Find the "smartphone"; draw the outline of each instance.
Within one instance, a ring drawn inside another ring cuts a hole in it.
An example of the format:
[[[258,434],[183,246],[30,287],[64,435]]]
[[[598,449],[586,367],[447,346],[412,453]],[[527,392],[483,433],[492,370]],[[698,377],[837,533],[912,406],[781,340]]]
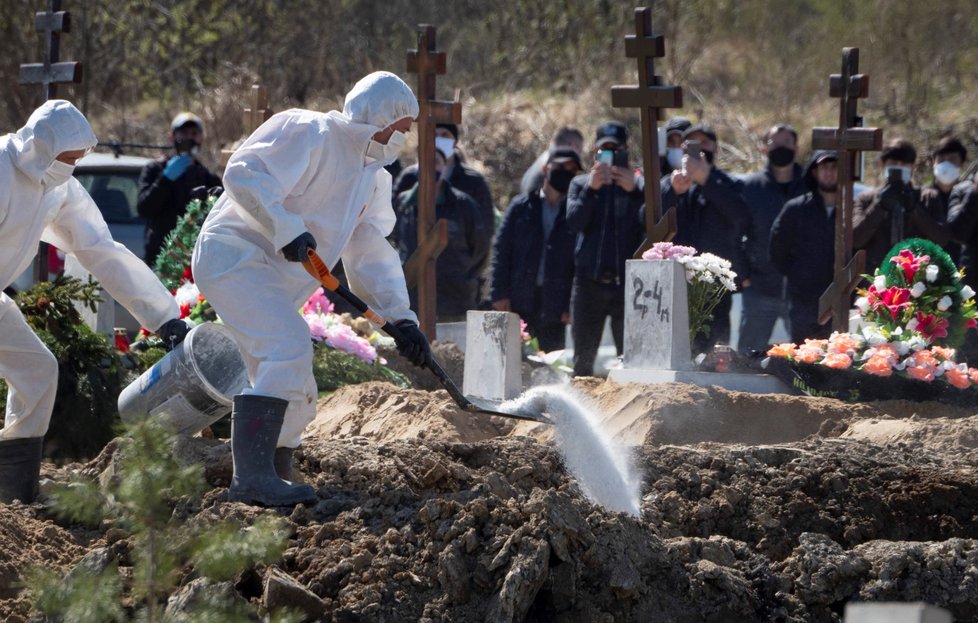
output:
[[[629,168],[629,157],[628,150],[624,148],[620,148],[614,152],[612,165],[616,167],[623,168]]]
[[[897,166],[887,166],[885,169],[886,178],[889,184],[895,186],[901,186],[910,182],[904,177],[906,170],[905,168]]]
[[[614,155],[614,151],[606,149],[600,151],[598,155],[598,161],[610,166],[613,164]]]
[[[701,158],[702,147],[700,142],[696,140],[687,140],[684,144],[684,151],[690,158],[699,159]]]

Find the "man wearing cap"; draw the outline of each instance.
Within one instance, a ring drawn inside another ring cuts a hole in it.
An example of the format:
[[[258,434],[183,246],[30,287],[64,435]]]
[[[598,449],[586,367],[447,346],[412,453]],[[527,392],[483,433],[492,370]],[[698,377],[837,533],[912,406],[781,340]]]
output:
[[[468,310],[477,309],[479,301],[480,273],[488,258],[492,240],[491,229],[484,223],[478,204],[468,195],[454,188],[443,175],[447,159],[440,147],[435,148],[436,193],[436,220],[445,219],[448,223],[448,244],[436,259],[436,305],[438,322],[464,322]],[[406,263],[417,248],[418,216],[417,206],[419,186],[417,182],[412,188],[400,194],[396,203],[397,223],[390,239],[397,245],[402,263]],[[411,291],[411,307],[417,312],[417,288]]]
[[[174,146],[174,153],[160,158],[146,165],[140,176],[137,208],[140,215],[146,220],[145,243],[145,260],[148,265],[153,265],[167,235],[176,225],[178,220],[185,212],[193,189],[202,186],[206,188],[221,186],[221,179],[209,171],[196,157],[203,139],[204,129],[202,120],[192,113],[184,112],[176,116],[171,123],[171,139]]]
[[[693,246],[700,252],[709,252],[730,261],[740,287],[742,280],[749,277],[749,268],[743,244],[750,222],[749,210],[741,195],[741,183],[715,165],[715,155],[718,147],[717,136],[711,126],[704,124],[694,124],[683,132],[685,153],[682,168],[673,172],[670,177],[663,179],[662,192],[663,210],[676,207],[678,231],[673,241],[677,244]],[[715,308],[709,335],[698,340],[693,346],[694,352],[705,352],[716,344],[729,342],[731,298],[727,292]],[[691,141],[698,141],[700,153],[689,153]]]
[[[772,226],[770,241],[770,255],[772,263],[786,278],[788,297],[791,340],[800,344],[807,338],[828,337],[830,325],[820,325],[818,321],[819,298],[832,282],[834,269],[835,213],[838,180],[837,155],[835,151],[817,151],[812,157],[804,172],[804,180],[808,192],[787,202]]]
[[[671,175],[672,171],[682,168],[682,159],[684,152],[682,148],[683,140],[683,132],[692,125],[686,117],[676,116],[669,119],[664,126],[664,130],[666,137],[665,149],[664,153],[660,155],[660,172],[662,176]]]
[[[491,233],[495,224],[495,216],[490,189],[484,176],[466,163],[463,155],[458,149],[459,128],[456,124],[441,123],[436,125],[435,136],[436,146],[447,156],[445,177],[455,189],[460,190],[474,199],[480,208],[480,213]],[[418,179],[418,168],[415,164],[405,168],[395,182],[394,195],[396,197],[416,184]]]
[[[802,167],[795,162],[797,143],[797,131],[789,125],[779,124],[768,129],[761,150],[767,157],[768,162],[764,169],[743,178],[742,193],[751,214],[751,223],[746,242],[747,257],[750,264],[750,277],[742,283],[743,311],[740,323],[738,349],[745,354],[754,351],[766,352],[778,317],[786,317],[784,283],[784,276],[771,264],[769,248],[771,227],[787,201],[806,193]]]
[[[570,301],[574,270],[574,249],[577,235],[566,224],[566,197],[571,182],[583,169],[579,153],[570,147],[554,147],[549,151],[547,160],[542,169],[542,188],[516,196],[506,210],[494,245],[491,288],[492,306],[498,311],[516,312],[526,323],[529,334],[537,338],[539,347],[544,353],[565,348],[566,325],[570,323]]]
[[[567,222],[572,231],[577,233],[572,294],[572,335],[574,343],[574,376],[589,376],[594,374],[594,365],[606,318],[610,315],[612,333],[619,356],[623,351],[625,261],[634,255],[645,235],[640,216],[644,202],[643,179],[627,162],[627,129],[621,122],[611,121],[598,127],[594,147],[595,159],[590,172],[577,177],[571,182],[567,202]]]
[[[542,188],[545,178],[545,167],[551,152],[554,148],[563,147],[570,148],[580,156],[584,147],[584,136],[577,128],[569,126],[562,126],[554,134],[549,145],[525,171],[520,181],[520,193],[529,194]]]

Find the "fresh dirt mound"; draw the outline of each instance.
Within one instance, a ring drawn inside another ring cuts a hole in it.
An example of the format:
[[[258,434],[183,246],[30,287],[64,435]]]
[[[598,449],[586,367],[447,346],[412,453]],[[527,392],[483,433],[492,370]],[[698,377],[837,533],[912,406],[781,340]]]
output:
[[[950,609],[957,621],[978,621],[978,527],[972,513],[978,505],[978,478],[972,453],[978,416],[932,404],[888,403],[855,406],[833,400],[752,395],[686,386],[621,386],[590,379],[575,381],[576,388],[591,396],[621,440],[632,440],[635,462],[644,474],[640,518],[609,512],[586,501],[542,426],[530,425],[540,439],[521,434],[525,425],[460,413],[443,392],[428,393],[375,383],[340,390],[320,403],[320,414],[296,455],[303,479],[317,488],[318,503],[288,512],[294,540],[278,568],[248,570],[234,586],[243,597],[261,602],[264,583],[291,578],[303,591],[306,612],[327,621],[380,620],[473,621],[740,621],[839,622],[845,602],[856,600],[922,600]],[[182,461],[203,463],[212,490],[185,512],[200,518],[234,518],[247,524],[273,509],[255,509],[225,501],[231,461],[225,441],[195,438],[181,443],[176,454]],[[49,559],[58,569],[81,556],[83,548],[62,546]],[[93,475],[113,470],[113,447],[82,470]],[[29,528],[36,543],[53,523],[37,519]],[[3,612],[26,616],[26,603],[20,600]],[[0,514],[0,535],[12,519]]]

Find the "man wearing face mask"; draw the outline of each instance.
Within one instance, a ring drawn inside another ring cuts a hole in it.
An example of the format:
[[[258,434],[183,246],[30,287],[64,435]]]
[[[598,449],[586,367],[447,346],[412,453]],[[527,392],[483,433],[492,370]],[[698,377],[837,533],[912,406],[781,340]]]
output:
[[[198,187],[213,188],[221,185],[221,179],[209,171],[198,159],[198,153],[203,140],[204,128],[202,120],[192,113],[182,112],[172,119],[170,136],[175,152],[147,164],[140,175],[137,207],[139,215],[146,220],[144,261],[152,267],[166,237],[175,227],[180,217],[185,213],[187,204],[191,199],[192,190]]]
[[[665,153],[660,156],[660,172],[662,176],[667,176],[671,175],[673,171],[681,169],[684,152],[682,148],[683,140],[683,134],[692,124],[686,117],[677,116],[669,119],[665,125],[664,130],[666,134],[666,148]]]
[[[957,265],[962,260],[962,248],[956,239],[958,230],[967,228],[966,223],[952,221],[951,214],[952,196],[964,194],[972,184],[960,181],[964,164],[967,158],[967,150],[956,136],[944,136],[931,153],[931,168],[933,175],[933,180],[921,189],[921,203],[926,206],[925,211],[945,216],[946,231],[951,235],[951,240],[943,245]],[[959,188],[956,194],[955,188]]]
[[[146,327],[159,327],[158,332],[170,349],[183,340],[190,327],[180,320],[177,303],[146,265],[122,245],[114,242],[96,204],[72,174],[75,162],[89,152],[98,142],[88,122],[79,110],[65,100],[49,100],[34,112],[20,131],[0,137],[0,286],[5,288],[31,263],[42,240],[76,256],[82,266],[92,273],[105,289]],[[16,499],[30,503],[36,495],[43,440],[51,417],[57,389],[58,361],[32,331],[15,303],[5,294],[0,294],[0,376],[6,380],[9,388],[4,425],[0,432],[0,504]]]
[[[866,269],[871,272],[881,264],[890,248],[901,240],[913,237],[925,238],[943,246],[950,242],[950,233],[946,225],[947,211],[939,201],[923,202],[921,190],[912,183],[912,173],[916,158],[916,149],[908,140],[898,138],[889,141],[881,152],[879,162],[883,184],[878,189],[864,192],[855,198],[853,217],[853,244],[855,250],[864,249],[866,253]]]
[[[520,194],[529,194],[542,188],[545,178],[544,172],[551,151],[556,148],[563,147],[572,149],[580,156],[584,147],[584,136],[577,128],[569,126],[562,126],[554,134],[549,145],[526,170],[521,178],[520,189]]]
[[[729,260],[737,277],[738,288],[751,276],[743,242],[750,226],[750,212],[741,194],[741,183],[715,165],[715,156],[718,145],[716,132],[707,124],[696,124],[688,128],[683,135],[687,152],[683,159],[683,168],[673,172],[671,176],[663,179],[662,188],[663,210],[676,207],[678,231],[673,241],[677,244],[693,246],[700,252],[708,252]],[[693,346],[694,352],[706,352],[716,344],[729,342],[731,297],[726,293],[715,309],[709,337],[700,337]],[[699,144],[699,153],[689,153],[691,145]]]
[[[452,187],[444,175],[447,157],[437,146],[435,150],[436,188],[436,220],[445,219],[448,223],[448,244],[436,260],[436,305],[438,322],[464,322],[468,310],[476,309],[478,305],[480,273],[487,260],[493,235],[484,223],[479,207],[471,197]],[[417,184],[398,196],[396,205],[397,223],[390,239],[397,247],[402,263],[407,262],[417,248],[418,218],[417,204],[419,188]],[[417,311],[417,289],[410,291],[412,309]]]
[[[330,268],[342,258],[349,285],[368,305],[400,328],[399,352],[420,368],[431,364],[430,347],[411,310],[402,267],[396,250],[386,240],[396,222],[391,203],[391,176],[383,167],[397,159],[420,107],[412,91],[398,76],[388,72],[374,72],[361,79],[346,96],[343,111],[321,112],[293,109],[278,113],[262,124],[229,159],[224,178],[225,191],[205,220],[194,250],[192,267],[197,285],[236,339],[248,369],[251,388],[233,398],[231,441],[234,474],[228,495],[231,500],[268,506],[289,506],[317,498],[312,487],[291,483],[293,449],[299,444],[303,430],[315,416],[318,393],[312,370],[313,351],[308,328],[297,311],[319,285],[300,264],[314,248]]]
[[[466,163],[463,155],[458,148],[459,127],[455,124],[447,123],[438,123],[435,132],[435,144],[447,157],[446,168],[444,176],[454,188],[472,197],[480,207],[480,212],[487,227],[492,231],[495,224],[495,213],[489,187],[484,176]],[[415,164],[405,168],[397,179],[394,188],[394,197],[415,186],[418,179],[418,168]]]
[[[493,248],[491,294],[493,310],[516,312],[527,324],[528,333],[537,338],[540,349],[546,353],[566,347],[566,325],[571,324],[570,301],[574,270],[574,249],[577,237],[566,223],[566,198],[572,179],[583,170],[579,154],[571,148],[551,148],[543,168],[543,186],[538,190],[518,195],[506,210]]]
[[[783,275],[772,264],[769,251],[770,233],[775,219],[787,201],[806,193],[802,167],[795,162],[797,143],[797,131],[789,125],[778,124],[768,130],[761,151],[767,156],[768,164],[764,169],[747,176],[742,181],[742,195],[750,211],[751,223],[746,242],[747,258],[750,264],[749,279],[744,280],[742,293],[743,311],[740,323],[738,349],[745,354],[755,351],[766,352],[774,326],[779,316],[787,320]]]

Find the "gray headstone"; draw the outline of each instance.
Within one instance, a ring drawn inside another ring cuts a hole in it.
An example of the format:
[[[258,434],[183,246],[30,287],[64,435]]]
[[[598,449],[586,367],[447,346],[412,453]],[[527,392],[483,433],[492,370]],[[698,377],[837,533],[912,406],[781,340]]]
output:
[[[688,369],[691,364],[691,356],[689,334],[689,318],[685,269],[679,262],[672,260],[628,260],[626,266],[624,332],[624,368],[629,369],[650,369],[681,370]]]
[[[845,604],[844,623],[952,623],[951,614],[946,610],[923,603],[907,603],[862,602]]]
[[[508,312],[467,311],[467,321],[463,394],[493,400],[505,400],[519,396],[521,389],[521,353],[519,315]]]
[[[114,340],[115,314],[115,300],[103,289],[99,289],[98,296],[103,300],[96,304],[96,311],[92,312],[88,307],[76,301],[75,306],[80,313],[84,322],[94,331],[108,336],[110,340]],[[73,254],[66,254],[64,271],[66,275],[78,278],[84,282],[88,281],[90,274],[78,261]]]

